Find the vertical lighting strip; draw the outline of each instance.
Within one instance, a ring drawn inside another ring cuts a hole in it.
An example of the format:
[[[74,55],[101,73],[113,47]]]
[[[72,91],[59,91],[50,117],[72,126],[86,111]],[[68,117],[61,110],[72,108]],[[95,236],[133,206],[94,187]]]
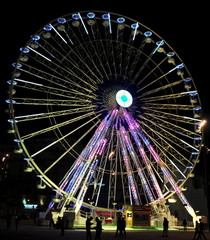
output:
[[[48,25],[52,27],[52,28],[56,33],[64,42],[66,45],[67,43],[67,42],[61,35],[54,27],[52,24],[50,24]]]
[[[123,127],[121,127],[122,135],[126,144],[128,151],[129,152],[134,163],[137,169],[138,174],[140,178],[144,189],[150,201],[154,201],[154,199],[151,191],[149,186],[143,173],[142,169],[140,165],[140,163],[137,159],[135,153],[134,155],[134,150],[129,136],[125,130],[125,128]]]
[[[86,33],[89,34],[87,29],[82,18],[80,13],[78,11],[78,15],[84,28]]]
[[[133,137],[138,148],[140,154],[149,173],[152,181],[153,182],[153,186],[156,192],[158,197],[160,200],[164,199],[162,192],[156,178],[149,162],[146,154],[140,140],[136,131],[137,127],[138,129],[138,125],[136,122],[128,113],[124,108],[124,115],[129,127],[129,129]]]
[[[112,34],[111,20],[110,12],[109,14],[108,12],[108,16],[109,28],[110,34]]]
[[[133,198],[134,198],[134,201],[136,205],[140,205],[140,203],[138,197],[136,188],[133,177],[131,173],[132,172],[131,169],[130,162],[127,150],[126,151],[126,147],[125,145],[123,133],[122,126],[120,126],[119,133],[120,140],[121,150],[123,157],[124,162],[126,169],[129,183]]]
[[[109,116],[109,113],[102,121],[96,130],[93,136],[76,161],[73,167],[71,172],[74,172],[74,175],[68,174],[68,176],[69,176],[67,180],[64,180],[65,184],[61,186],[63,190],[66,186],[65,192],[69,193],[74,185],[76,180],[82,172],[83,166],[85,167],[83,163],[84,159],[88,159],[89,157],[93,158],[94,156],[92,152],[94,146],[95,146],[97,141],[99,137],[101,132],[105,129],[106,123]],[[67,182],[69,183],[67,187],[66,188]],[[91,152],[92,153],[92,157],[91,154]]]
[[[176,183],[172,176],[166,167],[164,162],[160,159],[158,155],[155,151],[151,144],[147,146],[150,152],[153,156],[156,162],[159,163],[159,164],[164,175],[168,180],[179,198],[183,204],[186,208],[189,213],[193,218],[195,221],[197,217],[194,210],[191,206],[182,192],[179,187]],[[149,142],[148,139],[147,142]],[[144,135],[143,137],[145,137]]]
[[[150,143],[150,142],[144,135],[140,129],[139,130],[139,134],[142,139],[152,155],[155,160],[159,165],[163,173],[166,178],[170,183],[172,187],[183,204],[186,208],[190,215],[195,219],[197,218],[193,208],[191,206],[182,192],[179,187],[176,183],[172,176],[166,167],[164,162],[160,159],[159,155],[158,155],[153,147]]]
[[[129,122],[131,131],[134,130],[136,130],[138,134],[143,141],[146,146],[155,160],[159,165],[163,173],[166,178],[170,183],[177,195],[180,199],[183,204],[186,208],[190,215],[195,219],[196,219],[196,215],[193,208],[191,206],[182,192],[179,187],[176,183],[172,176],[166,167],[164,162],[160,159],[159,155],[158,155],[148,139],[146,137],[140,129],[139,126],[133,118],[124,110],[124,115],[128,121]]]
[[[72,170],[72,172],[75,171],[73,175],[73,176],[69,174],[67,175],[71,177],[68,180],[68,185],[65,190],[68,194],[68,198],[70,198],[75,195],[79,188],[84,190],[86,192],[85,188],[84,178],[87,179],[91,172],[91,170],[90,170],[94,160],[97,156],[97,155],[101,155],[104,149],[107,142],[107,140],[105,137],[110,125],[115,118],[118,111],[117,110],[113,110],[112,112],[107,114],[107,116],[103,119],[101,123],[96,130],[93,136],[87,145],[83,150],[81,154],[77,160],[75,166]],[[80,199],[82,198],[81,196],[85,194],[80,191]]]
[[[75,204],[75,212],[76,214],[79,210],[83,202],[84,197],[88,188],[87,186],[89,185],[90,181],[92,178],[94,172],[98,163],[98,162],[97,158],[91,165],[87,175],[86,176],[86,177],[83,182],[82,186],[79,193],[77,197],[77,200]]]

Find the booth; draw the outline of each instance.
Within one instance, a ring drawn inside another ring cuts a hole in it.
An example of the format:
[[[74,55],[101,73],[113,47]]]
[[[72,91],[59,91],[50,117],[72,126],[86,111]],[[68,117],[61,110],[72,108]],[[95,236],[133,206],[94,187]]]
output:
[[[136,227],[143,226],[150,226],[150,220],[151,212],[151,208],[146,206],[138,206],[124,205],[123,208],[124,209],[123,213],[126,217],[126,226],[129,227],[133,227],[138,226]]]

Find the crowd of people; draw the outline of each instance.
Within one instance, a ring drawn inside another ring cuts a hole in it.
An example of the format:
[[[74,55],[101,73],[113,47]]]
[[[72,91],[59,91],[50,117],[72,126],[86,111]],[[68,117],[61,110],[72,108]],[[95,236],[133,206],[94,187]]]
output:
[[[96,216],[94,224],[92,221],[94,220],[92,216],[87,218],[86,223],[86,240],[93,240],[92,237],[92,231],[90,230],[95,229],[94,240],[101,240],[101,236],[103,228],[102,227],[102,222],[98,216],[97,218]],[[119,214],[116,223],[116,227],[115,238],[120,237],[126,237],[126,221],[125,217],[121,214]],[[201,239],[207,240],[207,238],[204,233],[205,231],[205,226],[201,219],[198,220],[200,221],[196,221],[194,234],[192,237],[193,240],[203,240]],[[61,236],[64,236],[64,217],[59,217],[57,222],[55,225],[53,221],[54,220],[50,221],[50,228],[55,229],[60,229],[61,231]],[[164,216],[163,223],[163,228],[162,237],[168,237],[169,222],[167,218],[165,217]],[[14,220],[16,231],[18,228],[19,222],[20,220],[18,216],[15,216]],[[8,216],[7,221],[7,230],[9,230],[11,225],[11,216]],[[187,222],[185,218],[182,223],[183,229],[185,231],[187,231]],[[94,228],[92,225],[95,224]]]
[[[101,240],[101,234],[103,229],[102,228],[102,222],[99,217],[96,217],[95,222],[96,222],[96,226],[92,229],[95,229],[96,230],[95,235],[95,240]],[[93,220],[93,217],[89,217],[86,221],[86,240],[91,240],[92,238],[91,229],[91,225],[94,223],[90,222]]]
[[[117,219],[117,225],[115,237],[126,237],[126,229],[125,231],[126,226],[126,222],[125,217],[120,214]],[[96,221],[96,226],[92,228],[93,229],[95,229],[95,240],[101,240],[101,234],[103,229],[102,228],[102,221],[97,217],[96,216],[95,223]],[[86,221],[86,240],[92,240],[92,238],[91,227],[93,224],[92,219],[93,221],[93,217],[88,217]]]
[[[196,221],[195,226],[195,232],[193,238],[193,240],[200,240],[204,239],[207,240],[207,239],[204,233],[205,228],[204,226],[204,222],[203,224],[202,219],[199,219],[199,221],[200,222]],[[164,237],[168,237],[168,233],[169,223],[168,219],[165,217],[164,216],[163,225],[163,232],[162,236]],[[183,227],[183,230],[186,231],[187,229],[187,222],[185,218],[182,223]]]

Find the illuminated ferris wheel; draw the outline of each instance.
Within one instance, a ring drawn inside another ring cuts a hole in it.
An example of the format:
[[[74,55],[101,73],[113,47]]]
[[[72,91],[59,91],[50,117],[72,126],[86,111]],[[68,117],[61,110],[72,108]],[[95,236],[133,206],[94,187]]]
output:
[[[55,196],[50,204],[56,206],[64,211],[67,204],[74,202],[74,212],[78,212],[83,203],[87,207],[89,198],[94,203],[94,207],[113,208],[113,201],[121,205],[149,205],[158,212],[160,204],[164,205],[166,200],[174,194],[178,196],[190,214],[194,216],[194,212],[189,203],[182,192],[182,187],[191,174],[198,159],[202,139],[199,130],[201,111],[201,106],[198,94],[192,78],[184,63],[170,45],[152,30],[136,20],[118,14],[99,11],[90,12],[84,11],[65,15],[48,23],[31,37],[24,47],[20,48],[20,54],[17,62],[13,63],[14,70],[11,78],[8,82],[10,89],[10,97],[7,101],[10,107],[10,123],[21,152],[23,152],[27,171],[34,171],[40,179],[39,188],[51,187],[54,192]]]

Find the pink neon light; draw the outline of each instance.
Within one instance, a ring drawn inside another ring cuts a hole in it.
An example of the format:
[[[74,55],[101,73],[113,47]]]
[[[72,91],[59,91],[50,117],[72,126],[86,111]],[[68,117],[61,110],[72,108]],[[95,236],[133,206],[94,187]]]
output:
[[[160,162],[161,161],[158,155],[155,151],[153,147],[151,146],[153,145],[149,145],[148,148],[151,153],[156,161],[156,162]]]
[[[149,162],[148,164],[147,156],[142,146],[139,138],[137,132],[139,133],[147,147],[151,146],[150,149],[156,159],[157,163],[158,162],[160,161],[159,157],[154,150],[147,139],[142,134],[140,131],[140,126],[130,114],[124,109],[124,115],[127,122],[129,126],[130,131],[138,147],[139,152],[142,158],[148,169],[149,173],[150,173],[154,188],[159,198],[163,198],[162,193],[155,177],[152,171],[149,167]],[[145,188],[147,193],[149,198],[151,199],[152,196],[149,190],[148,186],[145,182],[144,186]],[[142,182],[144,178],[142,175]]]
[[[102,143],[97,153],[99,155],[101,155],[104,150],[105,146],[107,142],[107,139],[103,139],[102,142]]]

